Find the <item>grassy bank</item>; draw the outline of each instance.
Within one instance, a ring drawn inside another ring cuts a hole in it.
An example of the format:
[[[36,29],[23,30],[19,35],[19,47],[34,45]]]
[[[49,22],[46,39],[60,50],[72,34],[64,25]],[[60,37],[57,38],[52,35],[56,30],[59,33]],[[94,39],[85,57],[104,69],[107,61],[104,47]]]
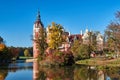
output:
[[[116,68],[116,66],[120,67],[120,58],[113,59],[109,60],[107,60],[103,58],[91,58],[89,59],[88,59],[76,61],[76,64],[91,65],[96,66],[102,65],[100,66],[115,66]]]
[[[29,59],[33,59],[33,57],[29,57],[21,56],[18,58],[24,60]]]

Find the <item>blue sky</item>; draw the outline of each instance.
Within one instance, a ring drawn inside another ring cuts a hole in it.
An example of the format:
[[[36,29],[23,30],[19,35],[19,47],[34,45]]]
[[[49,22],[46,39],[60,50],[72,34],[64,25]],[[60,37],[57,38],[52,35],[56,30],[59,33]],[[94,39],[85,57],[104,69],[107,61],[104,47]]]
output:
[[[102,33],[103,33],[106,27],[111,21],[115,19],[114,15],[116,11],[120,10],[120,0],[0,0],[0,36],[2,36],[3,37],[5,41],[7,46],[25,47],[29,47],[32,46],[31,35],[32,35],[33,27],[34,22],[35,22],[38,9],[40,10],[41,18],[42,21],[44,25],[44,27],[47,27],[51,22],[55,22],[60,24],[67,30],[65,31],[69,31],[73,34],[77,34],[80,33],[80,29],[81,30],[85,31],[86,28],[90,29],[94,31],[99,31]]]

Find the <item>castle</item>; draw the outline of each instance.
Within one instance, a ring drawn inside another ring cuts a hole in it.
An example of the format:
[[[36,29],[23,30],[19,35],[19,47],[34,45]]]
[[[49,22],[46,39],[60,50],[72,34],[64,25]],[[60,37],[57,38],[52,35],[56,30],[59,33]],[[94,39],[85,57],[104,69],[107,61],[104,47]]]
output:
[[[60,50],[61,51],[68,51],[68,50],[71,46],[71,44],[75,41],[73,40],[78,40],[83,42],[84,44],[88,44],[89,42],[89,33],[93,33],[87,29],[86,30],[84,34],[83,34],[81,30],[81,33],[77,34],[71,34],[68,32],[64,32],[63,36],[64,35],[67,36],[67,39],[65,43],[61,44],[60,48],[59,46]],[[40,13],[38,10],[37,18],[33,26],[33,39],[35,40],[36,39],[38,38],[39,32],[38,33],[39,29],[43,28],[41,29],[44,29],[44,26],[42,22],[41,21],[40,17]],[[96,36],[97,46],[98,50],[102,50],[103,48],[103,36],[99,33],[98,32]],[[38,48],[37,50],[37,43],[34,41],[33,44],[33,56],[34,58],[38,57],[40,51],[39,50]],[[48,29],[46,27],[46,31],[47,35],[50,34]],[[49,41],[48,39],[47,41]]]

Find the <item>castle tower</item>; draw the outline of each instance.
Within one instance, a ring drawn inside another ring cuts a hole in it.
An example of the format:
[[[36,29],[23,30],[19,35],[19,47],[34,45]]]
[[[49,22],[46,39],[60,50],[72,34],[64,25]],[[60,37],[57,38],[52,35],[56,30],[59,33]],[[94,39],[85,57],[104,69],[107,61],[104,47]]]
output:
[[[40,12],[38,10],[37,18],[33,26],[33,41],[34,39],[33,44],[33,57],[36,58],[37,58],[40,52],[38,48],[37,49],[37,44],[36,40],[38,39],[39,34],[39,30],[40,28],[44,28],[44,27],[41,21],[40,16]]]

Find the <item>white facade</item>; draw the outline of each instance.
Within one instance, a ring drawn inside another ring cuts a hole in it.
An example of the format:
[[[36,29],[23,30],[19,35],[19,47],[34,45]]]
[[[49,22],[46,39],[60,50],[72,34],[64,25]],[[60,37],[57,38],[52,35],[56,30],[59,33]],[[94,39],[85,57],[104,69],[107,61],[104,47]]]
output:
[[[103,37],[99,32],[96,36],[97,45],[97,49],[100,50],[104,49],[103,48]],[[87,30],[89,29],[86,29],[86,30],[82,37],[83,41],[84,44],[88,44],[89,42],[89,32],[92,32]]]
[[[83,43],[88,43],[89,41],[89,32],[87,28],[86,30],[82,37],[83,41]]]

